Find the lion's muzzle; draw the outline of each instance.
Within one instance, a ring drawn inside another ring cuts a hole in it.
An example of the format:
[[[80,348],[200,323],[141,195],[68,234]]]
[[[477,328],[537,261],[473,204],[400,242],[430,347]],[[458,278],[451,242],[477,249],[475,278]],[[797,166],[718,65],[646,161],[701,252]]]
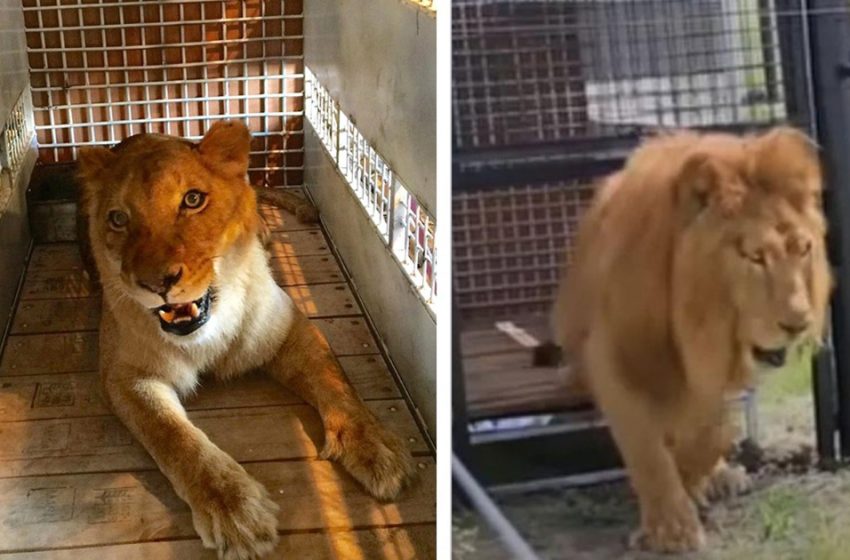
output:
[[[181,304],[166,304],[155,309],[163,331],[180,336],[186,336],[196,331],[209,320],[213,297],[212,288],[200,298],[192,302]]]

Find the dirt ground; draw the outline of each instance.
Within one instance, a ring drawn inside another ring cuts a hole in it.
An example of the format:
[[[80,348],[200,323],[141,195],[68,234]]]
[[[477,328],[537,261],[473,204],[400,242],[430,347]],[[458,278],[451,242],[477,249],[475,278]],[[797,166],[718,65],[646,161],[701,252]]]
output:
[[[708,546],[704,552],[682,557],[697,560],[848,560],[850,554],[850,471],[824,472],[815,468],[811,377],[806,358],[784,370],[771,374],[763,381],[758,398],[758,441],[763,454],[755,459],[748,454],[755,486],[752,493],[712,507],[707,522]],[[522,494],[495,496],[496,501],[511,522],[542,558],[572,560],[652,560],[671,557],[628,551],[625,544],[628,533],[635,528],[638,518],[637,505],[626,481],[590,487],[548,490]],[[459,505],[454,508],[453,539],[455,560],[496,560],[509,557],[497,540],[472,512]]]

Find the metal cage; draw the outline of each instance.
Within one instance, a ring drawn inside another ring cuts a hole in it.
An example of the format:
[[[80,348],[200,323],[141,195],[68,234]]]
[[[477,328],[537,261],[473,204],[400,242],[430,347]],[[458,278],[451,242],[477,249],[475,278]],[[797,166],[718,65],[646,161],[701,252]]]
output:
[[[269,186],[299,186],[303,180],[303,45],[301,0],[228,2],[219,0],[196,0],[181,2],[42,0],[24,0],[23,5],[36,127],[42,163],[73,161],[79,147],[89,145],[112,145],[131,135],[142,132],[171,134],[198,140],[212,121],[222,118],[242,119],[253,131],[250,172],[253,184]]]

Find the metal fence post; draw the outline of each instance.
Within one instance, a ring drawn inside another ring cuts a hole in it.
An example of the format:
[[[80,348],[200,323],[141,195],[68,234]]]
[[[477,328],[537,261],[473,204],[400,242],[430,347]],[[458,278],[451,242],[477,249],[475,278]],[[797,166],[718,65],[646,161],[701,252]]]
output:
[[[830,258],[837,271],[837,283],[832,302],[832,339],[835,356],[835,382],[837,393],[837,418],[841,457],[850,459],[850,270],[850,200],[850,108],[850,7],[846,0],[809,0],[802,4],[804,16],[808,19],[810,34],[811,63],[817,139],[823,150],[826,182],[825,207],[830,223]]]

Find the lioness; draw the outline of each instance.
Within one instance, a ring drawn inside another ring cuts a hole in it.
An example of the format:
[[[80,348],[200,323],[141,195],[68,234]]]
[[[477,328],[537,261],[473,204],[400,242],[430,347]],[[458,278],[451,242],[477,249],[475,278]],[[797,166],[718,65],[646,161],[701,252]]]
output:
[[[815,147],[802,133],[782,126],[759,136],[738,137],[724,134],[677,133],[649,139],[634,152],[621,171],[606,179],[582,222],[575,259],[559,290],[552,321],[557,339],[587,385],[608,421],[640,503],[641,528],[632,535],[631,545],[656,551],[679,552],[701,548],[705,539],[695,502],[747,488],[746,474],[723,463],[732,438],[724,418],[724,396],[751,385],[756,370],[782,367],[789,352],[803,341],[821,339],[831,282],[825,247],[826,224],[821,207],[821,176]]]
[[[261,368],[319,410],[326,431],[322,457],[337,459],[374,497],[392,500],[414,474],[412,459],[401,439],[384,428],[358,398],[321,334],[299,311],[273,279],[258,233],[260,222],[254,190],[246,182],[251,134],[242,123],[216,123],[197,145],[175,137],[143,134],[131,137],[113,149],[85,148],[80,151],[79,170],[92,253],[99,273],[105,305],[100,330],[100,365],[104,392],[113,409],[153,457],[180,497],[191,506],[194,525],[205,546],[217,549],[220,559],[253,559],[271,551],[277,540],[277,507],[260,484],[189,421],[179,398],[195,389],[203,373],[225,380]]]

